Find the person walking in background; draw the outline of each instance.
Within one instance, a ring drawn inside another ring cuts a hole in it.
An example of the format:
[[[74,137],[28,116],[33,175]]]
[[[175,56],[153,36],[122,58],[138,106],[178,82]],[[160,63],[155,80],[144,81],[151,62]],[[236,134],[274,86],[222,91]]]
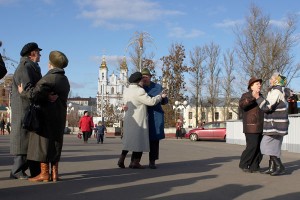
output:
[[[246,149],[242,152],[240,160],[239,167],[245,172],[259,172],[260,168],[260,163],[263,157],[260,150],[260,143],[262,138],[263,124],[263,117],[264,113],[259,107],[256,101],[255,95],[260,95],[262,79],[257,78],[253,77],[249,80],[248,87],[248,92],[243,94],[239,101],[239,106],[242,112],[243,126],[243,131],[245,135],[246,139]]]
[[[79,128],[83,134],[83,137],[84,143],[87,143],[91,133],[94,127],[94,124],[91,117],[90,118],[89,113],[88,111],[84,111],[84,115],[80,118],[79,124]]]
[[[291,91],[287,88],[285,88],[286,84],[286,77],[276,72],[271,77],[269,81],[270,84],[270,88],[266,98],[264,98],[258,94],[254,94],[258,105],[259,105],[260,109],[264,111],[264,115],[263,136],[260,147],[263,155],[268,155],[270,158],[269,163],[269,169],[265,173],[273,176],[280,175],[284,173],[285,169],[281,161],[281,149],[282,145],[283,137],[288,134],[288,130],[289,122],[288,117],[287,100],[291,95]]]
[[[176,136],[177,140],[179,136],[182,140],[182,127],[183,125],[181,119],[178,119],[175,125],[176,127]]]
[[[0,124],[0,131],[1,135],[5,135],[5,126],[6,124],[4,119],[1,119]]]
[[[155,161],[159,159],[159,142],[160,140],[165,138],[164,127],[164,112],[162,108],[162,105],[164,105],[168,103],[168,98],[166,97],[161,99],[163,100],[157,104],[153,106],[147,106],[148,119],[149,127],[149,139],[150,143],[149,162],[149,168],[154,169],[156,169]],[[161,85],[157,83],[152,82],[151,79],[152,76],[148,68],[143,68],[141,72],[143,76],[144,88],[147,94],[151,97],[157,96],[163,92],[163,89]]]
[[[6,125],[6,129],[8,133],[9,135],[11,131],[11,125],[9,121],[8,121]]]
[[[130,168],[145,169],[140,163],[143,152],[150,152],[149,137],[149,130],[147,112],[147,106],[151,106],[155,105],[160,102],[162,98],[167,96],[164,94],[160,94],[152,98],[148,96],[143,87],[144,82],[143,81],[141,72],[135,72],[129,77],[129,81],[130,85],[124,91],[123,100],[127,108],[126,109],[124,119],[124,134],[122,140],[123,145],[123,149],[118,162],[118,166],[121,168],[125,168],[124,161],[126,156],[129,151],[133,151],[131,162],[129,166]]]
[[[12,83],[11,106],[11,128],[12,126],[10,137],[10,153],[14,155],[14,159],[10,175],[10,178],[19,179],[26,179],[29,177],[25,172],[29,167],[31,175],[34,177],[40,173],[40,166],[39,162],[34,162],[26,160],[29,138],[29,132],[22,127],[22,122],[26,111],[30,104],[30,99],[22,98],[18,90],[18,86],[22,84],[25,91],[29,90],[36,85],[36,84],[42,77],[40,68],[38,64],[40,61],[40,51],[43,51],[38,46],[38,44],[32,42],[25,45],[20,52],[21,58],[18,66],[14,73]]]
[[[29,178],[29,181],[38,182],[47,182],[51,179],[55,183],[58,179],[58,164],[60,160],[63,143],[63,138],[66,121],[67,109],[67,100],[70,89],[70,85],[68,79],[65,75],[64,69],[68,64],[68,60],[64,53],[57,51],[52,51],[49,55],[49,62],[48,66],[49,70],[45,76],[37,83],[35,87],[30,89],[31,90],[23,91],[22,85],[18,88],[21,95],[37,103],[41,107],[40,116],[41,130],[38,132],[30,132],[27,159],[39,162],[40,164],[41,173],[35,177]],[[48,95],[53,94],[57,95],[57,99],[54,101],[49,101]],[[51,163],[51,171],[50,168],[49,163]]]
[[[97,139],[97,144],[99,144],[101,142],[102,145],[104,140],[104,135],[107,131],[107,130],[104,124],[100,121],[99,121],[97,126],[94,128]]]

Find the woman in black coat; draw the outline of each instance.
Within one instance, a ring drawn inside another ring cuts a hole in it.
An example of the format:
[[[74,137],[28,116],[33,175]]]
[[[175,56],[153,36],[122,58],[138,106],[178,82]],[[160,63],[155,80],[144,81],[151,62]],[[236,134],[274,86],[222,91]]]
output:
[[[262,79],[252,78],[249,80],[248,87],[249,91],[243,94],[239,102],[239,106],[242,111],[243,117],[243,132],[245,133],[246,141],[246,147],[241,156],[239,166],[244,172],[259,172],[260,167],[259,165],[262,159],[262,155],[260,149],[260,143],[262,138],[263,126],[263,118],[264,114],[262,110],[261,110],[256,102],[256,98],[253,96],[255,92],[256,93],[260,94]]]
[[[27,157],[28,160],[33,160],[41,162],[41,174],[28,180],[31,181],[42,181],[46,182],[50,180],[57,181],[58,179],[58,163],[60,159],[63,142],[63,136],[65,127],[67,110],[67,100],[70,89],[69,81],[65,74],[64,68],[68,65],[68,59],[62,52],[56,51],[52,51],[49,56],[49,71],[36,85],[31,91],[22,91],[22,87],[19,87],[19,92],[24,96],[37,102],[41,108],[41,130],[36,133],[32,132],[30,136]],[[49,95],[57,95],[57,99],[53,102],[49,101]],[[49,163],[51,163],[51,178],[49,174]]]

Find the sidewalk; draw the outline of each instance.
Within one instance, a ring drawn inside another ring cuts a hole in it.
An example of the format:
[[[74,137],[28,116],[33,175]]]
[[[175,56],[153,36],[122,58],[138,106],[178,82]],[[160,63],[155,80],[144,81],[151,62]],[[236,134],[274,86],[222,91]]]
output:
[[[74,135],[65,135],[65,141],[61,160],[59,168],[60,176],[63,180],[56,183],[34,183],[24,180],[13,180],[8,178],[12,158],[9,154],[9,136],[0,136],[0,196],[1,200],[19,199],[26,200],[40,199],[44,200],[85,199],[91,200],[95,199],[120,200],[147,199],[170,200],[201,200],[206,199],[219,200],[236,199],[243,200],[256,199],[295,200],[300,198],[300,163],[299,159],[300,154],[283,151],[282,159],[286,167],[286,174],[281,176],[273,177],[256,173],[251,174],[242,172],[238,167],[239,157],[245,146],[229,144],[224,142],[204,141],[192,142],[185,139],[166,139],[161,142],[160,159],[157,163],[158,169],[121,169],[117,167],[117,161],[122,148],[120,138],[106,138],[103,144],[97,144],[94,138],[90,139],[89,144],[85,144]],[[148,165],[148,154],[144,152],[141,164]],[[267,167],[268,158],[264,158],[261,167]],[[126,167],[129,163],[130,154],[126,160]]]

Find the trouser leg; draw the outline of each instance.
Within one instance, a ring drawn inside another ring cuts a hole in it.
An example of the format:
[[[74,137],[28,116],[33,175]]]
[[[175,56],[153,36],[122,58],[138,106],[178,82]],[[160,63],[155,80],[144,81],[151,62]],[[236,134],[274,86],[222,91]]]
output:
[[[26,155],[18,155],[14,156],[13,164],[12,166],[11,173],[13,176],[17,176],[22,174],[25,173],[25,172],[28,168],[28,164],[26,159]]]
[[[104,135],[102,134],[100,134],[100,140],[102,144],[104,140]]]
[[[149,156],[149,160],[152,161],[158,160],[159,156],[159,140],[153,140],[155,141],[150,141],[150,149]]]
[[[246,140],[246,147],[241,156],[240,160],[239,167],[243,169],[247,168],[251,168],[251,170],[257,170],[259,169],[259,165],[262,159],[262,155],[260,151],[260,143],[262,136],[259,134],[245,134]]]
[[[28,166],[30,171],[31,177],[34,177],[40,174],[41,172],[40,162],[38,161],[36,161],[28,160]]]
[[[87,142],[88,140],[89,132],[83,132],[83,138],[84,142]]]

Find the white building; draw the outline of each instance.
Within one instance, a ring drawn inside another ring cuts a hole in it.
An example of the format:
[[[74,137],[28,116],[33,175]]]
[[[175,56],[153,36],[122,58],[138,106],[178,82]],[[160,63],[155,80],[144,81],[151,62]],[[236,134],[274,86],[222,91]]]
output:
[[[99,68],[98,85],[97,99],[96,103],[97,111],[98,116],[102,117],[103,115],[103,111],[104,105],[110,105],[118,106],[122,101],[123,92],[128,80],[128,69],[127,65],[126,58],[124,57],[120,65],[120,70],[118,75],[113,72],[111,75],[107,75],[109,70],[104,56],[103,55],[102,62]]]

